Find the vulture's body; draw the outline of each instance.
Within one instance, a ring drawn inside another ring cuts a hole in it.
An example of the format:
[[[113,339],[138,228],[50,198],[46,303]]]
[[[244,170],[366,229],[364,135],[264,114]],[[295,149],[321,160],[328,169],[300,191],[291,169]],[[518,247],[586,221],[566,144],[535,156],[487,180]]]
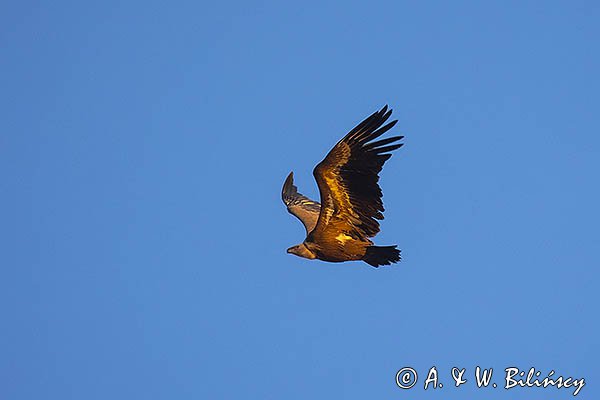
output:
[[[375,246],[371,240],[380,230],[378,220],[383,219],[382,193],[378,184],[379,174],[386,160],[391,157],[390,152],[402,146],[402,143],[394,143],[404,137],[400,136],[374,141],[395,125],[397,120],[384,125],[391,115],[386,106],[366,119],[353,129],[335,145],[322,162],[315,167],[313,173],[319,188],[321,204],[299,193],[293,183],[293,171],[287,178],[282,189],[282,198],[289,212],[296,216],[305,225],[307,236],[303,243],[289,248],[287,252],[309,259],[318,259],[331,262],[362,260],[375,267],[400,261],[400,251],[394,246]]]

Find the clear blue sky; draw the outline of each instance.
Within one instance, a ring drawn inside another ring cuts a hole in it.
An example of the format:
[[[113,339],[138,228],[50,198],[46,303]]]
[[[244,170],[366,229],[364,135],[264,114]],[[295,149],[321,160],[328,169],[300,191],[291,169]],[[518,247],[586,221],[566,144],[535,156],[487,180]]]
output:
[[[314,2],[106,2],[25,1],[4,3],[0,13],[0,153],[1,222],[0,317],[0,399],[231,399],[572,398],[572,389],[475,389],[471,374],[475,366],[494,367],[501,385],[504,368],[513,366],[587,380],[578,398],[598,398],[599,319],[600,89],[600,4],[592,1]],[[311,170],[350,128],[386,103],[399,121],[393,133],[406,135],[405,144],[386,165],[381,178],[386,212],[377,244],[399,244],[404,260],[392,268],[374,269],[363,263],[331,264],[289,256],[284,249],[303,240],[303,228],[282,205],[279,192],[285,176],[294,169],[299,190],[312,197],[318,196]],[[403,392],[393,382],[397,370],[412,365],[420,374],[419,386]],[[423,374],[434,364],[439,370],[443,389],[423,391]],[[469,383],[454,389],[448,373],[452,366],[466,367]]]

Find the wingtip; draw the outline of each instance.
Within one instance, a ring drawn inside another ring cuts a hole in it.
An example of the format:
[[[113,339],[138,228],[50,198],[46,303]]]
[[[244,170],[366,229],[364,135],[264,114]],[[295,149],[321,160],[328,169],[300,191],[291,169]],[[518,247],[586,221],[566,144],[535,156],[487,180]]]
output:
[[[285,180],[284,187],[288,187],[292,185],[293,185],[293,177],[294,179],[293,171],[291,171],[288,175]]]
[[[291,171],[285,180],[282,190],[282,199],[286,200],[285,199],[286,195],[289,195],[294,193],[293,177],[293,171]]]
[[[386,113],[391,115],[393,111],[393,109],[388,106],[390,105],[386,104],[385,104],[383,108],[380,111],[381,115],[387,114]]]

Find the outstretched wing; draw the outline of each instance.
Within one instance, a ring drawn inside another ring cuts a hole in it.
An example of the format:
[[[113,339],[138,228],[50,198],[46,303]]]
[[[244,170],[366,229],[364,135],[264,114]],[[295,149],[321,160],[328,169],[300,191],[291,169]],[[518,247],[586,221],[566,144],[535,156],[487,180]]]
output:
[[[304,225],[308,234],[313,230],[317,223],[321,207],[319,203],[312,200],[298,192],[296,187],[293,183],[293,172],[291,172],[286,179],[282,189],[282,199],[287,208],[288,211],[299,219]]]
[[[393,112],[385,107],[370,116],[349,132],[342,140],[338,142],[321,163],[316,166],[313,172],[319,188],[322,206],[318,221],[313,234],[315,238],[345,233],[357,239],[366,241],[380,231],[378,220],[383,219],[382,191],[378,184],[379,174],[384,164],[391,156],[390,152],[402,146],[402,143],[395,143],[404,136],[397,136],[375,141],[379,137],[394,126],[397,119],[383,126]]]

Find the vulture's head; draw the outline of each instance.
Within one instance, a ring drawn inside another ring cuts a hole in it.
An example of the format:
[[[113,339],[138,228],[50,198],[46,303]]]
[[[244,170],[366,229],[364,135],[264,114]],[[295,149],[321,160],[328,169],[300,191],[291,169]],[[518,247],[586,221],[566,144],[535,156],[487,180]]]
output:
[[[308,249],[304,243],[301,243],[301,244],[293,246],[287,249],[287,253],[293,254],[298,256],[301,257],[309,259],[314,259],[317,257],[316,256],[313,252]]]

